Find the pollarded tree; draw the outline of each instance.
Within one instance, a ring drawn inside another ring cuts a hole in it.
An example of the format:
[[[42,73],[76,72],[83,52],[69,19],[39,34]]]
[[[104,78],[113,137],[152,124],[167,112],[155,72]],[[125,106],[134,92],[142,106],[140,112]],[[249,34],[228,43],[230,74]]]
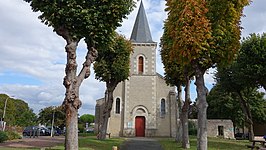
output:
[[[166,83],[177,87],[178,94],[178,98],[180,114],[180,122],[178,126],[178,130],[177,134],[176,139],[177,142],[182,141],[182,147],[185,148],[190,148],[188,132],[188,113],[190,102],[190,79],[193,75],[191,68],[191,66],[182,64],[177,64],[179,63],[170,58],[169,52],[170,52],[173,41],[169,36],[169,34],[170,36],[172,31],[168,29],[169,20],[172,20],[175,14],[171,14],[165,22],[164,33],[161,39],[161,48],[160,52],[163,64],[164,64],[165,76]],[[182,97],[182,85],[185,86],[185,101],[184,103],[181,97]],[[171,2],[166,3],[170,5]]]
[[[124,80],[128,79],[130,71],[130,54],[133,50],[132,46],[130,41],[126,40],[123,36],[116,34],[115,37],[114,41],[110,46],[110,48],[108,48],[99,52],[99,56],[96,60],[95,65],[94,63],[95,75],[96,79],[97,79],[106,83],[105,101],[104,106],[103,114],[102,118],[103,122],[100,122],[100,128],[99,139],[105,139],[106,135],[108,122],[108,118],[110,117],[113,103],[113,92],[118,84],[119,83]]]
[[[178,106],[178,110],[181,110],[183,105],[182,94],[182,87],[185,83],[181,67],[182,66],[175,61],[171,61],[170,58],[169,51],[170,53],[171,45],[173,44],[173,40],[167,35],[169,35],[171,31],[169,31],[168,27],[165,25],[164,27],[164,31],[163,35],[161,39],[160,48],[161,46],[160,52],[161,58],[164,65],[164,72],[165,70],[164,76],[165,74],[164,78],[167,84],[167,85],[176,86],[177,90],[177,96]],[[176,123],[177,130],[176,137],[176,141],[179,142],[185,141],[181,139],[184,137],[179,133],[183,133],[182,126],[182,119],[177,125]],[[180,117],[182,115],[182,111],[178,111],[179,115]],[[167,24],[169,19],[165,21],[165,24]],[[180,118],[176,118],[176,120],[178,119]],[[168,18],[170,17],[169,15]]]
[[[65,108],[66,116],[66,128],[65,149],[78,150],[78,137],[77,124],[78,110],[81,106],[81,101],[79,97],[79,88],[84,79],[88,78],[90,74],[90,67],[97,56],[97,49],[101,47],[107,47],[113,36],[112,34],[118,25],[119,26],[122,20],[133,8],[134,4],[133,0],[82,0],[84,1],[76,0],[59,0],[55,1],[45,0],[23,0],[29,2],[34,12],[41,12],[40,18],[44,24],[53,27],[54,31],[66,41],[65,50],[67,54],[67,62],[65,70],[66,75],[64,78],[64,85],[66,89],[65,98],[63,104]],[[81,71],[77,74],[76,50],[79,42],[84,37],[88,50]]]
[[[206,100],[206,96],[208,92],[205,86],[203,75],[207,69],[216,64],[225,64],[233,59],[239,47],[240,31],[240,18],[242,14],[243,7],[249,4],[249,0],[239,1],[238,0],[230,1],[223,0],[223,2],[214,0],[175,0],[173,1],[167,1],[167,9],[169,12],[169,16],[174,13],[174,15],[167,26],[172,33],[167,36],[174,41],[172,41],[172,47],[169,53],[170,57],[173,61],[178,61],[178,64],[188,64],[192,66],[196,77],[197,95],[198,121],[197,149],[202,150],[207,149],[207,115],[206,113],[208,105]]]
[[[204,99],[204,94],[206,97],[206,89],[204,85],[203,75],[205,71],[203,66],[200,64],[206,65],[209,60],[208,55],[204,55],[209,53],[208,50],[210,46],[209,46],[208,42],[211,38],[210,27],[208,19],[206,17],[207,9],[205,8],[206,2],[197,0],[181,0],[179,1],[167,1],[167,4],[169,13],[168,24],[165,25],[171,33],[166,36],[170,36],[167,38],[173,40],[172,45],[168,54],[171,61],[175,61],[183,66],[189,65],[193,68],[193,72],[196,76],[196,81],[198,96],[198,110],[199,108],[198,127],[201,129],[198,129],[198,146],[201,145],[201,149],[206,149],[207,147],[206,117],[206,112],[207,106],[206,99]]]

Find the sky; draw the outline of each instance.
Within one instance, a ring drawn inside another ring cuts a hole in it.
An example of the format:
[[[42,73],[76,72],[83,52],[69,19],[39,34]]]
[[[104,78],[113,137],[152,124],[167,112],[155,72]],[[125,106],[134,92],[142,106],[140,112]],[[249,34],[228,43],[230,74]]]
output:
[[[4,93],[19,99],[25,100],[34,111],[38,114],[40,109],[50,106],[58,106],[62,104],[64,98],[65,90],[63,84],[64,71],[66,60],[66,54],[64,49],[65,45],[65,41],[54,32],[52,28],[47,26],[40,22],[38,18],[39,13],[32,12],[30,5],[22,0],[10,0],[6,1],[0,0],[0,93]],[[242,18],[242,37],[246,37],[251,33],[261,33],[266,32],[266,0],[253,0],[252,4],[244,9],[245,17]],[[91,69],[92,73],[90,77],[83,82],[80,88],[80,97],[82,101],[82,106],[79,110],[79,114],[94,114],[96,100],[104,96],[105,84],[96,80],[94,76],[93,69]],[[143,0],[144,5],[151,31],[153,39],[159,44],[161,36],[163,32],[163,22],[168,15],[164,12],[165,6],[165,0]],[[137,2],[137,6],[133,12],[123,21],[122,26],[117,29],[119,33],[124,35],[129,39],[133,27],[140,1]],[[82,66],[86,52],[86,46],[83,40],[78,45],[77,55],[78,69]],[[213,70],[209,70],[205,76],[205,82],[210,91],[214,82],[212,75]],[[164,75],[163,66],[157,47],[157,60],[156,69],[158,73]],[[196,96],[196,91],[193,85],[191,92],[191,99],[194,100]]]

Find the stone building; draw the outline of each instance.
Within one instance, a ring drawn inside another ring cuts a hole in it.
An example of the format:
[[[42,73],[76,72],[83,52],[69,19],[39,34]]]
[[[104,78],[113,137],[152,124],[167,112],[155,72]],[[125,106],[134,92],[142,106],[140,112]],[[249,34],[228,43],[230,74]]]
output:
[[[208,119],[207,122],[207,136],[210,137],[218,137],[230,139],[234,139],[234,129],[233,122],[231,120],[227,119]],[[189,119],[189,122],[191,122],[195,124],[196,127],[197,125],[197,119]]]
[[[133,42],[134,50],[130,57],[130,64],[131,64],[129,80],[120,83],[116,88],[114,92],[114,100],[113,107],[109,121],[107,133],[111,133],[111,136],[126,136],[130,137],[135,136],[146,137],[157,136],[170,136],[174,137],[176,133],[177,108],[175,88],[168,86],[162,76],[156,72],[156,51],[157,43],[153,41],[151,35],[143,4],[142,2],[141,2],[130,39]],[[98,132],[100,119],[103,107],[104,99],[97,100],[95,116],[95,132]]]
[[[134,50],[130,57],[130,64],[131,64],[129,80],[120,83],[116,88],[114,92],[114,101],[108,126],[107,133],[111,133],[111,136],[140,137],[150,137],[154,136],[175,137],[177,133],[177,125],[179,122],[178,110],[176,98],[175,88],[167,85],[163,77],[156,72],[156,51],[157,43],[152,40],[151,34],[143,5],[143,3],[141,2],[130,39],[133,42]],[[231,120],[208,120],[208,136],[215,137],[234,138],[233,131],[233,124]],[[94,129],[95,133],[99,133],[99,125],[103,111],[104,106],[104,98],[103,98],[96,101],[95,117],[95,125]],[[197,119],[192,121],[196,123]]]

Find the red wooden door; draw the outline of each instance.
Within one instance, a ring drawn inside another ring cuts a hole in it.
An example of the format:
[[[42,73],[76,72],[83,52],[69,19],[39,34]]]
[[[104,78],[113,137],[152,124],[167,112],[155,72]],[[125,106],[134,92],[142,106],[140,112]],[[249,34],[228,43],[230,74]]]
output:
[[[145,135],[145,117],[141,116],[137,116],[135,119],[135,127],[136,137],[144,137]]]

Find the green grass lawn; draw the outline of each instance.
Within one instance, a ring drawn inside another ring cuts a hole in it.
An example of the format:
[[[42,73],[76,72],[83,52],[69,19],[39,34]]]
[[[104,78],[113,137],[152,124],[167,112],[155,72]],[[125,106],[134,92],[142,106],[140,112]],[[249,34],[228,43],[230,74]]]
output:
[[[245,140],[233,140],[217,138],[208,138],[208,150],[243,150],[248,148],[244,145],[251,145],[249,141]],[[164,138],[166,139],[160,139],[159,141],[162,146],[163,146],[164,150],[169,150],[182,149],[182,147],[181,143],[179,143],[177,144],[174,139]],[[196,138],[195,136],[190,136],[190,142],[191,150],[195,150],[197,149],[196,147],[197,143]]]
[[[113,146],[117,146],[119,149],[119,146],[126,140],[123,138],[114,138],[103,140],[98,140],[97,141],[96,136],[86,135],[83,135],[79,136],[79,150],[111,150]],[[246,146],[244,145],[251,145],[250,141],[244,140],[233,140],[217,138],[208,138],[208,150],[248,150]],[[182,148],[181,143],[176,143],[174,139],[170,138],[158,138],[158,139],[164,150],[182,150]],[[196,137],[194,136],[190,136],[190,143],[191,147],[190,150],[196,150]],[[46,149],[57,150],[64,150],[64,146],[63,144],[58,146],[50,148],[46,148]],[[26,149],[18,148],[6,148],[2,149],[1,147],[1,150],[24,150]],[[31,149],[29,150],[38,150],[35,148]]]

